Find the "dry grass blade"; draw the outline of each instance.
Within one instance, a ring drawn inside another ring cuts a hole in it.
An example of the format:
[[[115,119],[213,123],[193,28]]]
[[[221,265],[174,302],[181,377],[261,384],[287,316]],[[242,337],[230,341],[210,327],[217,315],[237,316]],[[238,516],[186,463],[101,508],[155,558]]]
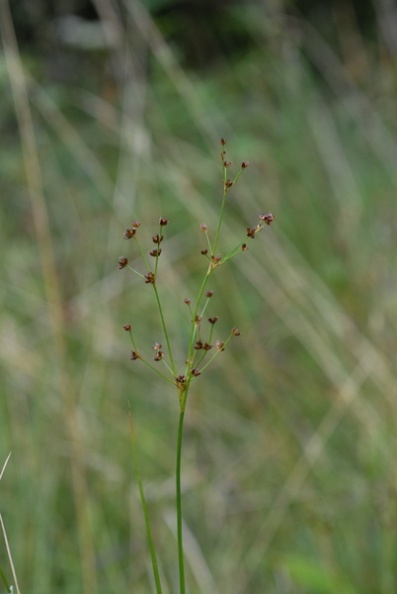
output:
[[[3,465],[2,469],[0,473],[0,481],[2,478],[6,468],[12,452],[10,452],[7,457]]]
[[[11,568],[13,576],[15,586],[17,594],[20,594],[19,586],[13,561],[6,532],[1,512],[0,514],[0,520],[1,528],[3,535],[6,547],[7,553]]]

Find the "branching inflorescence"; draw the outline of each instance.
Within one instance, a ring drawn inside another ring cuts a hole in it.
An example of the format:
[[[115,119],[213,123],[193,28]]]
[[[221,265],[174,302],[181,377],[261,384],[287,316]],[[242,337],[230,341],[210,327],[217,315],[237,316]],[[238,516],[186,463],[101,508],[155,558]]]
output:
[[[221,138],[221,159],[223,171],[222,200],[215,233],[212,241],[206,224],[201,224],[200,229],[205,236],[206,246],[201,252],[208,262],[195,301],[185,297],[184,304],[189,309],[190,327],[187,354],[183,369],[177,368],[174,357],[165,315],[157,285],[157,276],[165,229],[168,224],[168,218],[160,217],[157,233],[151,237],[154,246],[147,256],[140,242],[138,230],[141,225],[139,221],[134,221],[124,234],[125,240],[134,240],[147,272],[143,274],[132,268],[127,257],[120,257],[118,261],[118,269],[127,268],[139,276],[145,284],[151,285],[157,306],[162,329],[164,348],[162,342],[157,342],[153,345],[154,353],[153,362],[141,354],[138,348],[131,324],[125,324],[123,329],[129,333],[132,346],[131,357],[133,361],[139,360],[161,377],[165,381],[175,386],[178,391],[180,410],[177,444],[176,473],[176,497],[180,593],[185,594],[184,562],[182,532],[181,476],[181,455],[184,413],[191,383],[203,373],[221,352],[223,352],[232,338],[240,335],[239,329],[234,326],[224,340],[214,337],[215,326],[219,317],[215,316],[207,317],[207,309],[214,292],[207,288],[208,282],[215,270],[231,258],[248,250],[247,241],[255,239],[257,234],[274,221],[272,213],[260,214],[258,222],[254,227],[248,226],[240,242],[224,256],[218,251],[222,224],[228,193],[235,185],[241,174],[249,165],[248,161],[243,161],[235,178],[230,180],[227,174],[231,164],[226,158],[226,140]],[[146,524],[158,594],[162,593],[149,524]],[[147,511],[142,488],[140,488],[143,508],[147,517]]]

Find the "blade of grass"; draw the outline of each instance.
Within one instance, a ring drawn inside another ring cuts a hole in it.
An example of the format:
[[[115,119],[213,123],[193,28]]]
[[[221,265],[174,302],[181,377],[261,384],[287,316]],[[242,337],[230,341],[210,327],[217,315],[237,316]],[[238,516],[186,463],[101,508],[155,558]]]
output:
[[[14,582],[17,593],[18,594],[20,594],[19,586],[13,561],[6,532],[1,512],[0,514],[0,523],[6,547],[8,557],[10,564]],[[8,587],[9,592],[10,591],[10,587]]]
[[[0,481],[2,478],[4,473],[12,452],[10,452],[7,457],[3,465],[2,469],[0,473]]]
[[[1,566],[0,567],[0,576],[8,592],[9,590],[10,592],[10,585]],[[5,461],[2,468],[0,475],[0,481],[2,478],[5,470],[11,455],[11,451]],[[5,534],[5,531],[3,531],[3,534]],[[6,543],[7,545],[7,540]]]

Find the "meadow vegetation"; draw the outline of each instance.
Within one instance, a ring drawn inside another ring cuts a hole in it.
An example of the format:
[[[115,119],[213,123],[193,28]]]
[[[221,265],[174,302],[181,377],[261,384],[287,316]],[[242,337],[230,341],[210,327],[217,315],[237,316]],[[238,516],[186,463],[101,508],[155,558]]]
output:
[[[138,453],[165,594],[178,592],[174,490],[174,463],[179,404],[176,393],[134,360],[123,325],[130,322],[148,346],[159,340],[156,304],[140,279],[117,269],[117,259],[125,254],[124,232],[135,219],[155,234],[160,215],[169,219],[162,257],[162,297],[177,358],[183,360],[186,344],[184,298],[195,294],[206,265],[199,253],[204,241],[200,225],[215,226],[223,190],[218,139],[226,136],[233,165],[248,159],[251,165],[230,194],[221,233],[228,248],[260,212],[272,211],[277,219],[244,255],[221,267],[211,283],[219,333],[237,325],[242,333],[192,387],[185,423],[183,475],[186,571],[190,594],[395,594],[397,589],[396,426],[396,225],[397,153],[395,99],[397,87],[396,56],[379,29],[376,39],[366,40],[353,20],[335,31],[340,43],[334,46],[306,22],[253,2],[240,18],[249,44],[229,57],[226,52],[204,71],[185,66],[176,48],[140,3],[131,3],[127,20],[116,21],[120,41],[110,49],[86,54],[82,49],[79,70],[66,80],[48,75],[47,65],[17,46],[5,1],[0,16],[2,51],[0,58],[1,199],[0,204],[0,467],[13,451],[0,483],[0,504],[21,592],[75,594],[143,593],[154,592],[142,513],[132,459],[129,410],[133,411]],[[12,584],[7,553],[1,539],[0,564]]]

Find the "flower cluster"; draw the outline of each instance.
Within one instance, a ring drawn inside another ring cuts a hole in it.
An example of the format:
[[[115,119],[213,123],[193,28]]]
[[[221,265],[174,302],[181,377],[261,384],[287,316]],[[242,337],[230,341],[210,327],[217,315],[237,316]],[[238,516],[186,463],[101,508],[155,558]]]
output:
[[[205,236],[206,246],[199,251],[208,259],[208,265],[196,299],[185,298],[184,302],[189,310],[190,335],[184,372],[180,373],[176,370],[170,338],[157,285],[157,274],[159,259],[163,251],[164,228],[168,223],[168,219],[163,217],[159,218],[159,230],[150,237],[154,246],[147,254],[154,259],[154,266],[150,266],[150,261],[139,241],[137,231],[142,223],[134,220],[124,233],[124,238],[128,240],[133,239],[137,246],[147,271],[142,274],[129,266],[128,258],[124,256],[118,259],[118,269],[128,268],[141,277],[144,283],[153,287],[158,308],[162,331],[166,346],[164,349],[159,341],[152,346],[155,352],[154,363],[162,362],[164,366],[162,371],[138,351],[131,325],[126,323],[123,329],[129,333],[132,345],[131,360],[140,360],[169,382],[174,384],[178,389],[181,402],[185,401],[191,381],[203,372],[219,353],[223,352],[231,338],[239,336],[240,332],[236,327],[232,328],[228,337],[223,340],[213,337],[214,331],[218,316],[205,317],[208,305],[214,294],[213,289],[207,289],[207,282],[216,268],[238,254],[249,250],[246,241],[242,239],[228,254],[222,255],[218,252],[220,234],[227,194],[236,183],[240,175],[249,165],[249,161],[243,161],[236,176],[232,180],[226,175],[232,163],[226,159],[226,140],[221,138],[221,158],[223,170],[223,196],[216,233],[212,241],[209,236],[207,223],[200,224],[200,229]],[[246,226],[246,237],[253,240],[259,232],[274,221],[273,213],[259,214],[259,221],[254,227]]]

